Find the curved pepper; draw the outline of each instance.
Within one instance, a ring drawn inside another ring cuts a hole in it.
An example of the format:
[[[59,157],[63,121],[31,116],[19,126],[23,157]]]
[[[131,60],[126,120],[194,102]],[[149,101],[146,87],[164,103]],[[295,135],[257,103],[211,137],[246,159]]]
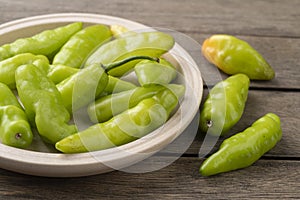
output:
[[[102,97],[89,105],[88,108],[88,114],[92,122],[103,122],[108,120],[114,116],[134,106],[143,99],[151,97],[159,91],[163,89],[164,89],[164,87],[155,85],[155,86],[144,88],[146,87],[137,87],[134,89],[114,94],[109,95]]]
[[[143,86],[150,84],[158,84],[163,85],[168,84],[173,80],[175,79],[177,75],[177,71],[173,65],[171,63],[164,59],[160,59],[159,63],[154,61],[145,60],[140,62],[134,67],[135,73],[138,79],[138,82]]]
[[[70,115],[64,106],[62,101],[61,96],[54,83],[47,78],[45,73],[32,64],[26,64],[28,65],[23,65],[16,70],[16,83],[19,96],[21,101],[25,108],[26,113],[30,122],[34,125],[36,125],[38,131],[44,141],[49,143],[54,144],[58,141],[76,132],[76,126],[67,124],[70,119]]]
[[[38,55],[44,55],[50,58],[51,57],[68,41],[70,37],[80,30],[82,27],[82,22],[76,22],[70,24],[53,29],[44,31],[33,36],[28,38],[21,38],[11,43],[2,45],[0,48],[0,61],[18,54],[25,53],[30,53]]]
[[[93,103],[88,106],[88,114],[92,122],[104,122],[108,120],[114,116],[124,111],[137,105],[141,101],[154,95],[165,89],[166,87],[175,93],[183,93],[184,87],[181,85],[171,84],[166,86],[158,85],[153,85],[146,87],[137,87],[133,89],[105,96],[100,98]]]
[[[272,113],[268,113],[253,123],[252,126],[241,132],[223,141],[221,145],[219,150],[204,161],[200,168],[200,173],[204,176],[208,176],[243,168],[250,166],[268,151],[272,149],[281,138],[282,136],[282,132],[280,124],[280,118],[276,115]]]
[[[230,75],[240,73],[246,74],[251,80],[269,80],[273,79],[275,75],[274,71],[265,59],[252,47],[248,43],[233,36],[227,35],[214,35],[204,41],[202,48],[202,53],[210,62],[214,64],[220,69],[224,72]]]
[[[73,35],[63,46],[60,50],[55,56],[52,64],[61,64],[76,68],[80,68],[88,55],[98,46],[112,37],[112,34],[108,26],[100,24],[97,25],[89,26],[78,32]]]
[[[66,138],[56,143],[56,149],[65,153],[75,153],[100,150],[110,148],[128,143],[144,136],[164,124],[168,120],[170,113],[174,110],[178,103],[179,96],[177,96],[172,92],[170,90],[166,89],[154,96],[143,100],[134,107],[114,117],[106,122],[94,125],[72,136]]]
[[[80,71],[79,70],[78,68],[75,68],[60,64],[51,64],[53,65],[49,65],[49,70],[48,68],[47,76],[53,83],[57,84],[68,78],[74,74],[75,74]]]
[[[74,74],[68,78],[58,84],[57,83],[57,87],[60,92],[65,106],[70,113],[79,109],[96,99],[104,90],[108,83],[108,78],[107,71],[113,69],[117,68],[123,64],[134,60],[142,58],[147,59],[156,60],[155,58],[144,56],[135,56],[123,60],[108,64],[105,66],[101,64],[93,64],[80,70],[78,73]]]
[[[70,113],[71,113],[86,105],[92,101],[103,91],[107,84],[108,80],[107,75],[101,65],[97,64],[94,64],[82,69],[77,73],[72,75],[68,78],[56,85],[61,95],[64,105]]]
[[[217,136],[226,134],[239,120],[242,116],[247,99],[249,86],[250,82],[249,78],[243,74],[236,74],[216,84],[210,91],[201,109],[200,114],[199,127],[202,132],[208,132],[209,134]]]
[[[25,64],[34,64],[38,67],[44,71],[46,71],[48,67],[49,63],[48,58],[42,55],[36,55],[29,53],[24,53],[12,57],[7,59],[0,62],[0,81],[8,86],[12,89],[15,89],[16,85],[15,84],[15,72],[18,67]]]
[[[123,60],[130,57],[137,56],[142,56],[159,57],[166,52],[172,48],[174,44],[174,40],[172,36],[165,33],[159,32],[145,32],[143,33],[139,33],[132,35],[115,39],[101,46],[90,56],[88,58],[85,64],[87,66],[93,63],[100,63],[104,65],[118,61]],[[113,69],[108,72],[110,75],[119,77],[126,73],[133,68],[136,63],[141,60],[134,60],[134,61],[126,63],[116,69]]]
[[[11,146],[20,148],[24,148],[28,147],[31,143],[33,138],[33,135],[25,113],[21,107],[17,99],[11,90],[4,84],[0,83],[0,140],[3,144]]]
[[[107,95],[114,93],[116,93],[133,89],[137,87],[136,85],[128,81],[123,80],[116,77],[114,77],[110,75],[108,75],[108,83],[103,92],[103,93],[100,95],[103,96],[102,94]]]

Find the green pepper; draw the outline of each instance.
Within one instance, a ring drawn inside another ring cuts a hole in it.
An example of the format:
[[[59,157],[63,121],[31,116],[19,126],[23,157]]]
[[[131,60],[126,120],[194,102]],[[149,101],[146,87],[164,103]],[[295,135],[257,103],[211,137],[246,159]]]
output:
[[[104,122],[108,120],[114,116],[128,109],[133,107],[139,103],[139,102],[156,94],[166,88],[161,85],[152,85],[148,87],[137,87],[131,90],[125,91],[118,93],[105,96],[100,98],[88,106],[88,114],[92,122]],[[168,85],[168,88],[173,88],[173,90],[178,90],[182,89],[182,86],[174,85]]]
[[[24,148],[28,147],[31,143],[33,138],[33,135],[25,113],[19,103],[16,97],[6,84],[0,83],[0,140],[3,144],[11,146],[20,148]]]
[[[24,64],[34,64],[40,68],[44,71],[47,70],[49,63],[48,59],[45,56],[41,55],[36,55],[29,53],[24,53],[12,57],[2,61],[0,61],[0,82],[1,82],[7,85],[12,89],[15,89],[16,85],[15,84],[15,72],[18,67]]]
[[[110,148],[128,143],[144,136],[159,127],[167,121],[171,112],[174,110],[178,103],[178,99],[182,94],[175,95],[171,90],[165,89],[152,97],[143,100],[134,107],[125,111],[106,122],[97,124],[64,139],[56,143],[56,149],[65,153],[75,153],[100,150]]]
[[[74,74],[68,78],[58,84],[57,83],[57,87],[60,92],[65,106],[70,113],[71,113],[88,104],[95,99],[103,92],[106,87],[108,83],[108,78],[107,71],[117,68],[125,63],[141,58],[146,59],[156,60],[156,58],[149,57],[145,56],[135,56],[133,57],[127,58],[123,60],[112,63],[105,66],[101,64],[96,63],[82,69],[78,73]]]
[[[69,125],[68,122],[70,119],[70,114],[64,106],[61,96],[54,83],[47,78],[45,73],[43,72],[33,64],[27,64],[19,67],[16,71],[16,80],[17,90],[21,101],[25,108],[25,111],[30,122],[35,125],[41,137],[45,142],[53,144],[65,137],[69,136],[77,131],[75,125]]]
[[[252,80],[270,80],[274,78],[275,74],[274,70],[272,68],[259,52],[258,52],[246,42],[237,38],[233,36],[227,35],[214,35],[204,41],[202,48],[202,53],[209,61],[215,65],[224,72],[230,75],[241,73],[245,74]]]
[[[18,54],[25,53],[30,53],[38,55],[44,55],[50,58],[62,47],[64,43],[68,41],[70,37],[80,30],[82,27],[82,22],[76,22],[70,24],[53,29],[44,31],[33,36],[28,38],[21,38],[11,43],[2,45],[0,48],[0,61]]]
[[[128,81],[120,79],[116,77],[114,77],[110,75],[108,75],[108,83],[103,92],[104,95],[108,95],[114,93],[116,93],[133,89],[138,86]],[[102,93],[101,96],[103,96]]]
[[[268,113],[253,123],[250,127],[243,131],[223,141],[221,145],[219,150],[204,161],[200,168],[200,173],[204,176],[208,176],[243,168],[247,167],[251,165],[255,162],[263,155],[267,152],[272,149],[281,138],[282,136],[282,132],[280,124],[280,118],[276,115],[272,113]]]
[[[141,56],[159,57],[166,52],[172,48],[174,44],[174,40],[172,36],[168,34],[156,31],[158,32],[149,32],[139,33],[132,35],[115,39],[101,46],[90,56],[88,58],[86,62],[86,66],[87,66],[93,63],[100,63],[104,65],[125,59],[134,56]],[[119,68],[110,70],[109,73],[110,75],[119,77],[123,75],[133,68],[136,63],[141,60],[134,60],[134,61],[126,63]]]
[[[164,85],[169,83],[176,78],[177,74],[177,70],[175,68],[171,63],[164,59],[160,59],[159,63],[158,63],[154,61],[145,60],[140,62],[134,67],[135,73],[138,79],[138,82],[143,86],[150,84],[159,84]]]
[[[68,78],[56,85],[62,97],[63,103],[67,110],[71,113],[86,105],[92,101],[103,91],[107,84],[108,80],[107,75],[101,65],[97,64],[93,64],[88,67],[81,69],[79,72],[72,75]]]
[[[49,68],[47,73],[47,77],[51,80],[56,84],[57,84],[68,78],[73,75],[80,71],[79,70],[79,69],[60,64],[51,64],[53,65],[49,65]]]
[[[250,81],[246,75],[242,74],[236,74],[216,84],[210,91],[200,111],[199,127],[202,132],[207,132],[212,135],[217,136],[226,134],[239,120],[244,112],[245,104],[247,100],[248,92]]]
[[[111,32],[108,26],[100,24],[97,25],[89,26],[78,32],[73,35],[63,46],[60,50],[55,56],[53,60],[53,64],[61,64],[76,68],[80,68],[88,55],[98,46],[99,46],[104,42],[110,39],[112,36]]]

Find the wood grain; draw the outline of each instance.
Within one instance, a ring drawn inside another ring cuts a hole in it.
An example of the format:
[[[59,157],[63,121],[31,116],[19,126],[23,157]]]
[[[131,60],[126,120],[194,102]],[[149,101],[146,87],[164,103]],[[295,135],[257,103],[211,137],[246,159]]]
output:
[[[262,54],[274,69],[276,73],[276,77],[273,81],[252,82],[253,87],[280,88],[300,89],[300,74],[298,73],[300,66],[300,56],[294,52],[300,52],[300,15],[296,8],[300,6],[300,2],[296,0],[289,0],[288,5],[282,1],[262,1],[256,0],[249,4],[245,0],[241,1],[237,0],[214,0],[209,3],[205,1],[189,0],[187,4],[185,1],[173,0],[160,1],[156,0],[152,1],[147,0],[142,2],[135,0],[128,3],[121,0],[102,1],[90,0],[80,1],[66,0],[62,2],[57,0],[32,0],[28,3],[20,0],[13,1],[5,0],[0,0],[1,5],[0,10],[0,24],[15,19],[37,15],[62,12],[84,12],[102,14],[117,16],[140,22],[150,26],[175,30],[185,34],[199,44],[199,52],[194,53],[195,58],[201,56],[200,49],[201,45],[205,38],[212,34],[221,33],[232,34],[245,40],[249,43]],[[205,63],[205,69],[202,69],[202,73],[206,81],[210,85],[218,81],[217,76],[226,77],[221,71],[216,75],[212,65]],[[31,5],[39,5],[38,9]],[[269,7],[273,9],[264,9]]]
[[[196,158],[181,158],[169,166],[154,172],[143,174],[128,173],[117,171],[105,174],[81,178],[64,179],[35,177],[17,174],[12,173],[4,170],[0,170],[0,196],[4,199],[8,200],[15,199],[21,200],[30,199],[103,199],[267,199],[276,199],[299,198],[300,161],[294,161],[266,160],[260,160],[250,167],[245,169],[210,177],[203,177],[197,172],[202,161]]]
[[[203,142],[203,136],[199,132],[194,139],[196,133],[192,123],[183,136],[167,147],[163,153],[156,155],[164,161],[169,159],[177,160],[171,165],[157,171],[146,173],[127,173],[119,171],[89,177],[65,179],[36,177],[19,174],[0,169],[0,199],[105,199],[287,199],[291,198],[300,199],[299,185],[300,173],[300,139],[299,135],[300,125],[300,75],[299,71],[300,65],[300,14],[299,10],[300,0],[283,1],[279,0],[254,0],[250,2],[246,0],[163,0],[131,0],[105,0],[101,1],[93,0],[32,0],[28,1],[18,0],[0,0],[0,24],[25,17],[52,13],[73,12],[82,12],[116,16],[139,22],[154,27],[161,27],[177,31],[185,34],[193,45],[186,44],[187,49],[199,62],[203,78],[209,88],[227,76],[201,57],[200,49],[203,40],[213,34],[220,33],[231,34],[245,40],[261,53],[276,71],[276,77],[271,81],[251,81],[250,89],[246,108],[242,118],[232,130],[230,135],[240,131],[249,126],[257,119],[268,112],[273,112],[281,116],[283,135],[282,139],[275,147],[252,166],[245,169],[206,178],[199,175],[198,170],[203,159],[198,159],[198,152]],[[145,164],[156,166],[163,163],[151,163],[151,159]],[[211,151],[215,151],[222,140],[221,138]],[[125,170],[133,169],[143,164],[141,163]],[[209,91],[205,89],[204,99]],[[178,154],[181,149],[182,153]]]
[[[62,1],[56,0],[31,0],[29,4],[27,1],[17,0],[12,1],[6,0],[0,0],[1,5],[0,14],[1,23],[15,19],[35,15],[58,12],[85,12],[118,16],[141,22],[151,26],[170,28],[181,32],[198,33],[227,33],[241,35],[250,35],[280,37],[299,37],[300,27],[299,28],[300,15],[298,10],[300,2],[296,0],[291,0],[287,3],[279,0],[270,0],[266,1],[254,0],[250,3],[246,0],[212,0],[208,1],[190,0],[185,1],[177,0],[147,0],[141,1],[137,0],[133,0],[129,2],[122,0],[112,0],[106,1],[88,0],[82,1],[66,0]]]

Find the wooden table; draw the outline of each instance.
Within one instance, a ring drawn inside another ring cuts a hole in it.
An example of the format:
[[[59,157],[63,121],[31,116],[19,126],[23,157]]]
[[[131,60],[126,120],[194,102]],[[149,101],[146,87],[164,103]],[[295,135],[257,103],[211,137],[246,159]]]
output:
[[[26,1],[0,0],[0,24],[16,19],[42,14],[66,12],[83,12],[117,16],[125,18],[151,26],[171,29],[184,33],[201,44],[205,38],[212,34],[219,33],[231,34],[247,41],[259,51],[266,58],[276,71],[276,77],[273,81],[261,82],[257,81],[251,83],[246,109],[242,118],[232,131],[234,133],[242,130],[258,118],[268,112],[275,112],[281,117],[283,134],[282,140],[275,147],[252,166],[248,168],[207,178],[202,177],[198,172],[199,167],[203,159],[198,159],[198,151],[201,146],[203,137],[198,134],[191,146],[180,158],[170,165],[157,171],[146,173],[128,173],[120,171],[80,178],[47,178],[24,175],[0,169],[0,199],[122,199],[236,199],[275,199],[300,198],[300,137],[299,133],[300,127],[300,6],[300,0],[281,1],[277,0],[254,1],[238,0],[173,0],[130,0],[105,0],[101,1],[93,0],[30,0]],[[165,155],[166,157],[175,156],[170,153]],[[205,98],[208,89],[205,89]]]

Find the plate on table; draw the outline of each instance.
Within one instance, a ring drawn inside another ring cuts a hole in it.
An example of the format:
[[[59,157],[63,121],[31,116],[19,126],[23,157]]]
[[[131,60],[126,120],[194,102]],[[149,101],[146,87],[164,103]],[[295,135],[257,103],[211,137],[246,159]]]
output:
[[[143,160],[164,148],[178,137],[188,126],[194,118],[198,110],[202,96],[203,86],[201,75],[196,63],[186,50],[177,43],[169,52],[166,58],[175,64],[183,78],[186,89],[185,93],[180,105],[167,122],[161,127],[142,138],[121,146],[105,150],[85,153],[69,154],[65,154],[55,151],[47,146],[35,141],[33,145],[28,149],[20,149],[4,145],[0,143],[0,168],[31,175],[55,177],[71,177],[84,176],[103,173],[129,166]],[[36,16],[13,21],[0,25],[0,34],[1,38],[0,45],[12,42],[18,38],[25,37],[29,37],[44,30],[50,29],[73,22],[80,21],[85,25],[99,24],[114,25],[121,25],[130,30],[140,30],[144,29],[155,30],[139,23],[125,19],[111,16],[81,13],[61,13],[55,14]],[[161,132],[161,128],[163,128],[163,135]]]

